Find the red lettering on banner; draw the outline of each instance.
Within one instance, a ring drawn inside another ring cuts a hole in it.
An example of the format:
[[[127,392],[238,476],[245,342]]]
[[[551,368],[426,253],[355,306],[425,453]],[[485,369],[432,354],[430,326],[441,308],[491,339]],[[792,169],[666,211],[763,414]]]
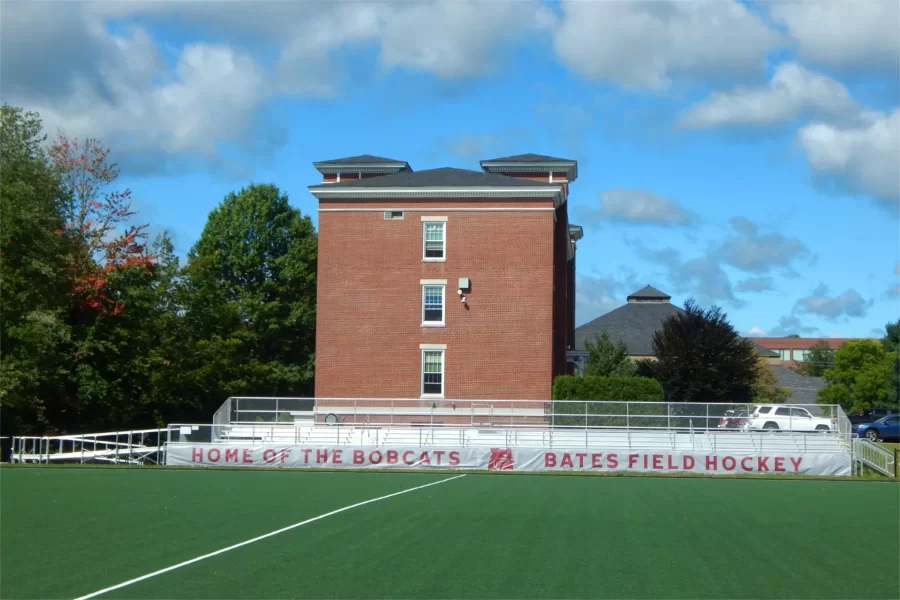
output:
[[[676,470],[679,468],[673,463],[673,459],[672,455],[667,455],[668,457],[668,461],[667,459],[668,465],[668,469],[671,470]]]
[[[732,456],[727,456],[723,458],[722,463],[723,468],[727,471],[733,471],[736,467],[736,461]]]
[[[446,452],[442,451],[434,451],[434,457],[435,455],[437,465],[441,465],[441,459],[443,455]]]
[[[774,471],[779,472],[785,472],[784,463],[784,457],[775,457],[774,460]]]
[[[192,462],[198,462],[203,463],[203,448],[192,448]]]
[[[584,468],[584,460],[587,456],[587,454],[585,453],[576,453],[575,455],[579,460],[579,468]]]
[[[382,452],[375,450],[370,453],[369,458],[370,463],[374,465],[380,464],[383,458]],[[377,454],[377,459],[375,458]]]
[[[404,464],[409,465],[413,465],[415,461],[409,460],[407,460],[407,456],[413,454],[413,451],[405,451],[403,454],[403,460]]]
[[[798,472],[803,459],[801,458],[791,458],[789,459],[792,464],[794,468],[794,473]]]
[[[602,468],[602,460],[603,454],[591,454],[592,462],[591,467],[597,469]]]
[[[757,464],[757,472],[769,472],[768,461],[768,457],[758,457]]]
[[[353,464],[360,465],[365,463],[365,455],[364,451],[360,450],[353,450]]]
[[[218,462],[221,457],[221,451],[217,448],[210,448],[207,453],[207,458],[209,462]]]
[[[399,452],[395,450],[388,450],[386,453],[386,464],[394,465],[398,464],[399,460]]]
[[[309,455],[312,450],[311,448],[305,448],[301,450],[303,452],[304,456],[304,464],[309,464]]]
[[[662,460],[662,455],[653,455],[653,469],[655,470],[659,470],[663,469]]]
[[[238,462],[238,449],[225,449],[225,462]]]
[[[650,468],[649,465],[650,456],[645,454],[644,456],[643,454],[643,463],[644,469],[646,469]]]
[[[284,464],[289,457],[291,452],[291,448],[283,448],[281,451],[281,463]]]
[[[328,462],[328,449],[324,450],[316,450],[316,464],[322,464]]]
[[[741,467],[744,471],[749,472],[753,470],[751,464],[751,466],[747,466],[747,461],[748,461],[752,462],[752,457],[744,457],[741,461]]]
[[[266,449],[263,453],[263,461],[270,464],[274,462],[276,458],[276,454],[275,450],[271,449]]]
[[[573,467],[573,464],[571,456],[567,453],[563,453],[563,456],[560,465],[562,467]]]
[[[708,471],[713,470],[717,470],[718,460],[716,456],[706,456],[706,470]]]
[[[450,466],[454,466],[459,465],[460,461],[459,452],[457,451],[451,451],[449,454]]]
[[[556,457],[555,453],[551,452],[545,452],[544,457],[545,467],[549,468],[552,467],[556,467],[557,463]]]
[[[633,468],[638,459],[639,455],[635,454],[631,454],[630,456],[629,454],[629,466],[628,464],[629,469]]]
[[[242,454],[242,462],[245,464],[252,464],[252,454],[250,449],[246,448],[244,448]]]
[[[420,464],[425,464],[430,465],[431,463],[429,455],[427,451],[423,451],[419,459]]]
[[[694,457],[688,455],[684,455],[683,460],[684,470],[690,470],[694,469],[695,465],[695,461]]]
[[[607,460],[609,468],[613,468],[613,469],[618,467],[618,459],[616,454],[610,454],[608,455],[607,456]]]

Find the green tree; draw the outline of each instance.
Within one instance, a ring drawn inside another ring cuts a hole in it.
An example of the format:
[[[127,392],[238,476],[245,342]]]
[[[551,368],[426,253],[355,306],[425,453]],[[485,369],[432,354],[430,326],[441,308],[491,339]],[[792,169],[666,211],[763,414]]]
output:
[[[794,334],[790,334],[786,336],[784,336],[788,339],[796,339],[800,338],[800,335],[795,333]]]
[[[67,321],[68,282],[65,258],[69,252],[67,242],[59,233],[65,225],[60,210],[60,182],[41,146],[45,140],[39,115],[4,104],[0,109],[0,265],[0,399],[2,430],[4,434],[42,432],[48,425],[47,406],[65,400],[71,354],[70,343],[71,329]]]
[[[673,402],[747,402],[751,400],[753,386],[757,380],[758,357],[752,345],[735,331],[719,307],[703,310],[690,300],[685,303],[683,311],[666,319],[653,338],[653,347],[657,360],[646,366],[667,389]]]
[[[622,342],[613,343],[607,330],[601,334],[597,334],[594,341],[586,340],[585,347],[589,353],[589,357],[584,367],[584,376],[613,377],[629,377],[634,375],[637,370],[636,364],[628,355],[626,344]]]
[[[183,387],[205,404],[205,412],[214,409],[229,395],[311,395],[313,391],[316,283],[316,236],[311,220],[289,205],[287,197],[274,185],[252,185],[236,194],[231,192],[211,214],[198,242],[190,251],[185,272],[184,310],[191,362],[184,375]]]
[[[859,339],[850,341],[834,353],[834,367],[825,370],[824,377],[828,383],[818,394],[818,402],[824,404],[840,404],[847,412],[854,412],[872,407],[889,406],[891,401],[891,377],[897,356],[896,352],[887,352],[882,344],[872,340]]]
[[[806,360],[794,363],[792,369],[796,372],[803,375],[817,377],[822,377],[827,369],[833,365],[835,351],[830,348],[826,342],[820,341],[810,348],[807,353]]]
[[[882,339],[882,345],[886,352],[892,353],[896,356],[893,361],[892,370],[889,380],[889,404],[892,406],[900,406],[900,320],[885,325],[886,334]]]

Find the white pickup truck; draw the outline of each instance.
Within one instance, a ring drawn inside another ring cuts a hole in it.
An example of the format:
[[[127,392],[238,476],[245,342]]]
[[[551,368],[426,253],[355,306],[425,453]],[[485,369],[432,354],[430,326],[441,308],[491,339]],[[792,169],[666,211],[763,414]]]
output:
[[[760,405],[754,407],[744,427],[747,430],[779,430],[808,432],[837,430],[836,418],[814,416],[805,408],[786,405]]]

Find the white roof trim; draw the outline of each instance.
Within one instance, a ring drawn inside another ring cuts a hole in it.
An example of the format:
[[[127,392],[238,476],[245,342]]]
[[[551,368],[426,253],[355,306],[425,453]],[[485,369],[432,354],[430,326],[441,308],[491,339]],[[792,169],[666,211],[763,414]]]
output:
[[[425,187],[421,188],[339,187],[331,185],[310,188],[311,194],[320,200],[325,199],[388,198],[405,198],[503,198],[507,199],[520,198],[553,199],[555,206],[559,206],[564,200],[562,186],[549,186],[534,188],[528,186],[507,188],[491,187],[457,187],[439,188]]]

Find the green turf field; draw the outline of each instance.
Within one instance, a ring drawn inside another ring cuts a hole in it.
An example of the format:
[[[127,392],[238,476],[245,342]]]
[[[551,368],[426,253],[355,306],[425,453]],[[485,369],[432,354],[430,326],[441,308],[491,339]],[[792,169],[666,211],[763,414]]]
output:
[[[498,475],[467,476],[348,510],[121,588],[99,597],[139,599],[322,598],[900,598],[900,487],[895,483]],[[78,598],[352,504],[446,479],[451,475],[274,471],[35,468],[0,469],[0,598]]]

